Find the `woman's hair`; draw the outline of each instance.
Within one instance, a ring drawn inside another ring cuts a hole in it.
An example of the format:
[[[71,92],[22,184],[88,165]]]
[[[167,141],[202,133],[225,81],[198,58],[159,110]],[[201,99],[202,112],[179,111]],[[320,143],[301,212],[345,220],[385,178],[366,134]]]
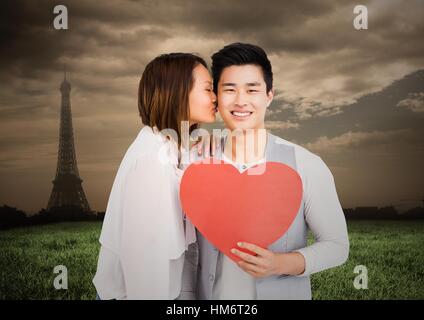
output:
[[[201,58],[195,55],[187,53],[170,53],[160,55],[148,63],[143,73],[139,84],[138,103],[139,112],[143,124],[152,127],[157,127],[160,131],[164,129],[172,129],[176,131],[178,135],[178,144],[181,145],[181,121],[189,121],[189,94],[194,84],[193,69],[200,64],[207,68],[206,62]],[[197,125],[190,126],[190,132],[195,129]]]

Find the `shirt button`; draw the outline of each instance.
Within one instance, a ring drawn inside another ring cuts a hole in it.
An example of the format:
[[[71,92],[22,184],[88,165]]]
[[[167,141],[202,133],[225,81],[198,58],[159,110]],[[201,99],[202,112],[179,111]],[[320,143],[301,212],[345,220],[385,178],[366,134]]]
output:
[[[247,167],[248,166],[244,165],[243,164],[242,169],[246,169]]]
[[[211,283],[212,282],[213,282],[215,277],[213,276],[215,275],[210,275],[209,279]]]

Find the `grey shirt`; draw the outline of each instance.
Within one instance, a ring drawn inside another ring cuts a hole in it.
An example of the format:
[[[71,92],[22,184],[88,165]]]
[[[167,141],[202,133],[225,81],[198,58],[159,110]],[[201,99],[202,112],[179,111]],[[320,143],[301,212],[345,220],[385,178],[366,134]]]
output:
[[[212,299],[219,300],[234,300],[238,299],[245,300],[256,300],[256,290],[255,279],[250,275],[238,267],[235,262],[220,252],[218,256],[216,272],[216,276],[212,292]],[[266,161],[265,158],[255,163],[243,164],[239,164],[235,163],[229,159],[223,154],[221,159],[225,162],[231,164],[236,167],[239,171],[241,173],[253,166]]]
[[[349,251],[349,242],[345,218],[337,194],[333,177],[330,171],[321,158],[300,146],[275,136],[269,133],[265,156],[267,161],[278,162],[288,165],[298,172],[302,180],[303,194],[301,207],[292,224],[288,230],[283,236],[267,248],[274,252],[299,252],[305,257],[305,271],[299,275],[277,275],[259,279],[255,279],[256,299],[311,299],[310,275],[342,264],[347,260]],[[219,251],[198,231],[197,236],[199,252],[196,293],[198,299],[210,299],[216,296],[216,284],[225,272],[219,265]],[[237,290],[233,298],[241,299],[243,294],[241,287],[237,285],[230,290]],[[313,244],[307,245],[307,233],[308,229],[313,233],[315,240]],[[222,286],[229,286],[232,284],[221,281]],[[228,292],[225,288],[219,292]]]

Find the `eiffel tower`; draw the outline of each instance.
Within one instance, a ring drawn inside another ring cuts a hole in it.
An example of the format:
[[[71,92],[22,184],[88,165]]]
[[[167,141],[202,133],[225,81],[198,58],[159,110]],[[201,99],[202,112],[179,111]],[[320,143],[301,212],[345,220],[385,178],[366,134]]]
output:
[[[66,69],[64,75],[64,79],[61,84],[60,89],[62,97],[61,102],[60,124],[59,145],[57,167],[55,179],[52,181],[53,187],[46,210],[72,208],[78,209],[84,212],[91,213],[89,205],[82,187],[82,180],[79,176],[74,145],[74,143],[70,97],[71,86],[69,82],[66,78]]]

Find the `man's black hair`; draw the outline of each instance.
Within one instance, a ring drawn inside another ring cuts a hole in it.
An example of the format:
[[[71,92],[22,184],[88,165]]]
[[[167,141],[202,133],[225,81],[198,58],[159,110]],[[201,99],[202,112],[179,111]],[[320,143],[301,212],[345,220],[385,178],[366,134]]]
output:
[[[211,56],[212,60],[212,70],[214,91],[217,93],[217,86],[223,70],[227,67],[235,65],[245,65],[250,64],[259,66],[262,70],[264,79],[266,86],[266,92],[268,93],[273,87],[273,76],[271,64],[264,50],[258,46],[250,44],[237,42],[239,43],[233,43],[226,46]]]

